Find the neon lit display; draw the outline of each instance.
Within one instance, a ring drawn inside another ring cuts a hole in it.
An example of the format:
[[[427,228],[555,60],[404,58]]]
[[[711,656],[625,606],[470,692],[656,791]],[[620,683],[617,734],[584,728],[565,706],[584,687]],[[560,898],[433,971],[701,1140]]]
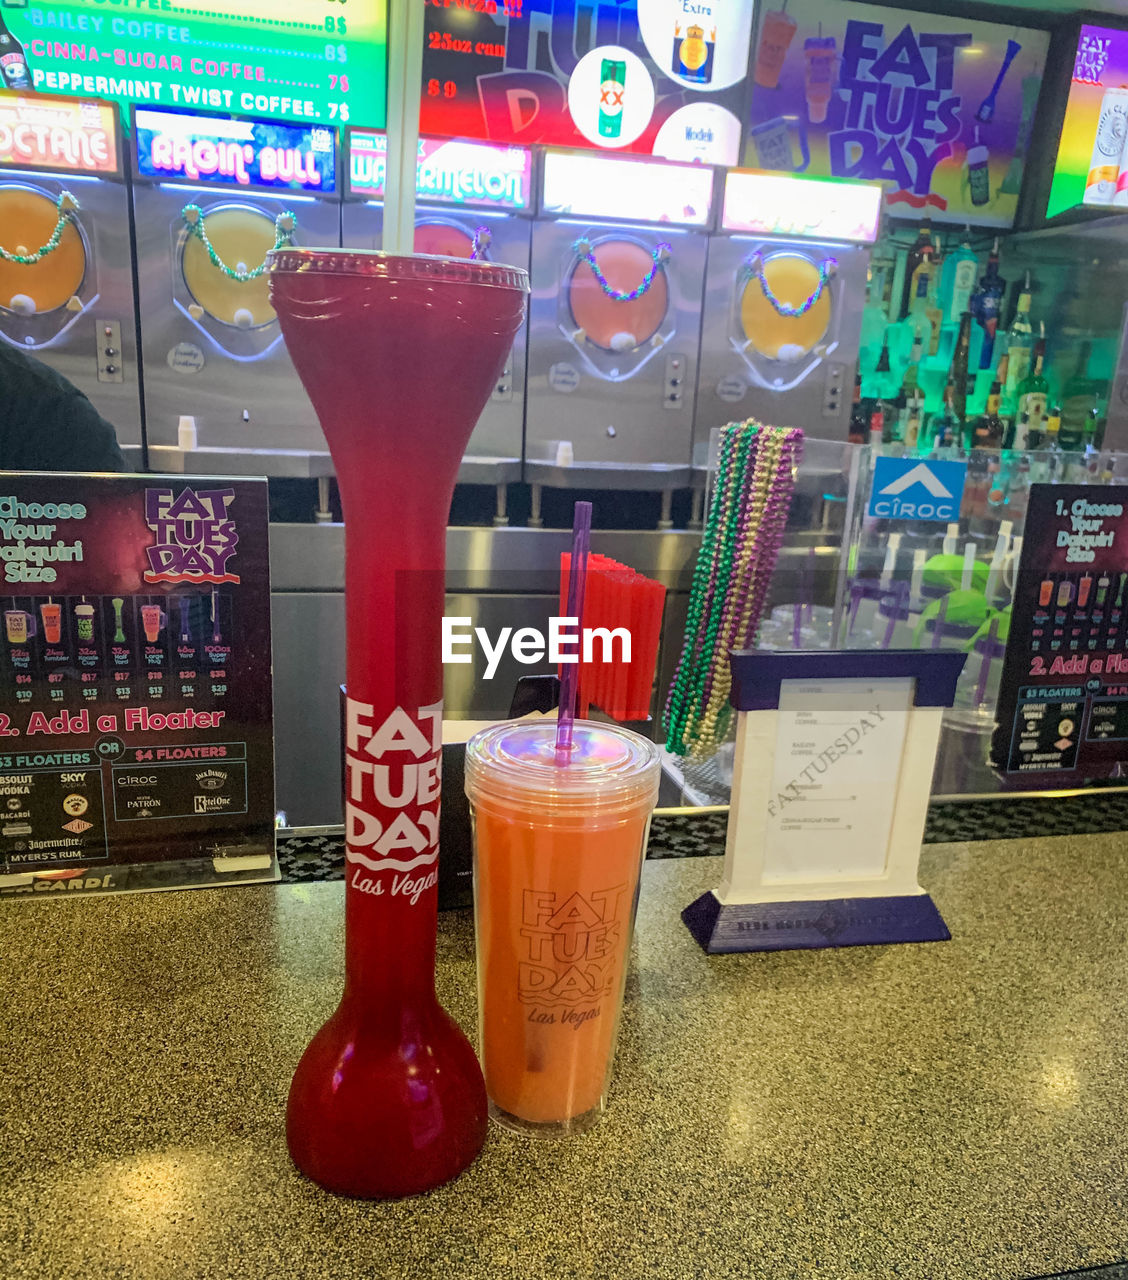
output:
[[[1128,71],[1128,30],[1082,25],[1047,210],[1047,218],[1082,204],[1096,206],[1128,206]]]
[[[708,224],[712,200],[713,171],[699,166],[643,161],[578,152],[547,152],[544,161],[543,211],[580,217],[607,217],[651,223],[662,222],[699,227]]]
[[[0,92],[0,166],[31,166],[76,173],[101,174],[119,174],[120,168],[116,111],[110,103]]]
[[[135,114],[135,140],[138,175],[159,180],[180,179],[241,187],[249,186],[329,193],[336,189],[335,131],[324,126],[310,127],[251,120],[226,120],[183,113],[137,110]]]
[[[428,202],[520,210],[528,208],[531,200],[532,152],[522,147],[427,138],[420,138],[417,173],[417,197]],[[386,165],[386,135],[375,131],[355,129],[349,131],[349,189],[351,193],[381,200],[384,196]]]
[[[94,96],[159,107],[219,111],[307,122],[344,123],[353,117],[382,127],[386,118],[386,0],[348,0],[348,4],[315,0],[101,0],[6,0],[2,11],[9,30],[23,48],[35,91]]]
[[[890,213],[911,219],[926,210],[933,220],[1005,227],[1014,222],[1049,42],[1048,32],[950,16],[895,9],[865,3],[829,3],[825,0],[766,0],[752,63],[751,127],[746,138],[744,162],[748,167],[883,183]]]
[[[420,130],[428,135],[647,154],[684,162],[726,165],[738,163],[755,0],[496,0],[427,0]]]
[[[726,177],[723,224],[727,230],[756,234],[806,237],[814,239],[874,243],[879,229],[883,190],[879,184],[862,184],[828,179],[804,178],[754,171],[732,171]]]

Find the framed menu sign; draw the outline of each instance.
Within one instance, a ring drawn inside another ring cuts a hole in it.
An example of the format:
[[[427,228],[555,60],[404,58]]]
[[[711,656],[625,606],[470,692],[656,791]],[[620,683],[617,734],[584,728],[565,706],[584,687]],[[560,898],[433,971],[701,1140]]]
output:
[[[1021,557],[1000,684],[991,764],[1013,785],[1023,787],[1122,775],[1128,760],[1128,497],[1120,486],[1037,484],[1031,486]]]
[[[0,473],[0,896],[98,891],[277,877],[273,848],[273,760],[266,482],[208,478]]]

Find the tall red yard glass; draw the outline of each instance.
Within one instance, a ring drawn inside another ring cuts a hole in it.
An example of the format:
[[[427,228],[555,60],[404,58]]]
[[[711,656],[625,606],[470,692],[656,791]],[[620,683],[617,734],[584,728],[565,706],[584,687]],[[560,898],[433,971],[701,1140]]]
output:
[[[363,1198],[396,1198],[425,1191],[456,1176],[478,1155],[486,1133],[487,1102],[478,1062],[466,1037],[438,1003],[434,987],[442,703],[440,651],[446,525],[457,472],[472,429],[498,378],[525,311],[528,283],[524,271],[477,261],[348,251],[285,249],[271,255],[271,296],[290,355],[319,417],[335,463],[346,528],[347,707],[346,726],[346,975],[340,1006],[307,1047],[291,1082],[286,1132],[292,1158],[304,1173],[331,1191]]]

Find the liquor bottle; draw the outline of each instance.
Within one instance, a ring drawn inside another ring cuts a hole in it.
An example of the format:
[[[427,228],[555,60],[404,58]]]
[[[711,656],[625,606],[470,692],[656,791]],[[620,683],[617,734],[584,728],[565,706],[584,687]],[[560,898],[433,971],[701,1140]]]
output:
[[[33,85],[31,76],[23,46],[9,30],[2,15],[0,15],[0,87],[15,90],[31,90]]]
[[[918,326],[915,330],[912,344],[902,381],[902,390],[907,398],[919,388],[919,365],[923,355],[923,348],[924,342],[922,328]]]
[[[943,269],[941,258],[938,251],[933,261],[924,313],[929,328],[926,354],[930,357],[936,356],[939,350],[943,320],[943,313],[940,303],[940,281]]]
[[[1045,426],[1045,437],[1043,447],[1048,450],[1060,448],[1059,440],[1061,421],[1061,405],[1054,404],[1049,410]]]
[[[930,216],[924,215],[917,239],[908,251],[899,318],[904,319],[908,316],[913,295],[914,277],[917,269],[926,253],[931,254],[933,249]]]
[[[864,409],[862,402],[862,376],[860,372],[856,373],[853,401],[848,430],[848,442],[856,444],[865,444],[869,430],[869,418]]]
[[[963,434],[961,421],[955,409],[955,388],[953,382],[950,378],[946,385],[942,411],[934,415],[930,426],[931,444],[933,448],[946,448],[953,447],[961,443]]]
[[[974,424],[973,447],[980,449],[999,450],[1003,448],[1007,432],[1005,422],[1000,414],[1001,390],[1005,377],[1004,356],[990,389],[985,412]]]
[[[969,242],[970,228],[960,246],[945,257],[940,279],[940,302],[944,324],[958,324],[965,311],[969,310],[971,297],[974,290],[979,267],[978,258],[972,250]]]
[[[920,258],[912,272],[910,288],[909,318],[916,318],[924,322],[928,303],[928,297],[934,272],[935,252],[933,245],[929,244],[922,247]]]
[[[1033,330],[1030,318],[1031,298],[1031,275],[1027,270],[1017,304],[1016,312],[1008,333],[1007,354],[1009,358],[1007,383],[1004,389],[1004,405],[1011,407],[1016,405],[1018,385],[1025,380],[1030,368],[1033,345]]]
[[[1010,450],[1025,451],[1033,447],[1030,442],[1031,438],[1029,414],[1024,412],[1011,419],[1004,442],[1004,448]]]
[[[918,387],[914,388],[906,398],[903,413],[903,423],[901,431],[901,439],[906,449],[916,450],[920,442],[920,431],[923,414],[924,398]]]
[[[1090,427],[1090,420],[1101,389],[1099,383],[1087,376],[1091,350],[1091,344],[1086,341],[1081,343],[1076,370],[1062,388],[1061,423],[1059,434],[1059,448],[1065,451],[1077,451],[1083,449]]]
[[[987,268],[971,301],[971,308],[985,333],[979,361],[979,369],[990,369],[992,362],[995,337],[998,325],[1000,303],[1006,287],[1006,281],[999,275],[999,241],[996,236],[988,261]]]
[[[1033,367],[1018,385],[1016,399],[1016,414],[1019,421],[1025,420],[1028,425],[1028,437],[1025,443],[1020,442],[1016,434],[1015,448],[1032,449],[1037,448],[1045,433],[1045,421],[1047,410],[1049,385],[1044,373],[1044,357],[1045,341],[1043,324],[1042,333],[1034,347],[1034,360]]]
[[[601,63],[599,116],[598,121],[598,132],[601,137],[618,138],[621,134],[626,71],[626,61],[604,58]]]
[[[876,396],[881,397],[888,395],[896,384],[893,378],[890,357],[888,331],[884,336],[881,350],[874,371],[875,377],[874,382]]]
[[[954,406],[960,421],[966,421],[966,410],[968,386],[971,328],[972,315],[970,311],[965,311],[962,315],[950,370],[949,380],[954,388]]]

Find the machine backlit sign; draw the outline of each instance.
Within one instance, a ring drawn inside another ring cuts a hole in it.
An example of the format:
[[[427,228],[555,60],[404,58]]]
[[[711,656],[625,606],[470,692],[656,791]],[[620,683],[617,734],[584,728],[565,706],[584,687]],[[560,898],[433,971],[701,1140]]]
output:
[[[763,172],[733,171],[726,178],[723,225],[726,230],[755,234],[872,243],[878,234],[883,194],[881,185],[798,178]]]
[[[138,175],[149,179],[215,183],[240,187],[250,186],[330,193],[336,189],[335,131],[323,126],[310,127],[251,120],[224,120],[178,113],[138,110],[134,116]]]
[[[532,154],[528,148],[423,138],[419,142],[417,177],[417,197],[432,202],[522,210],[529,207],[531,194]],[[386,165],[386,135],[377,132],[354,130],[349,135],[349,190],[381,200],[384,196]]]
[[[173,109],[210,110],[307,122],[340,123],[354,117],[381,127],[386,119],[386,0],[348,0],[347,4],[315,0],[35,0],[3,0],[4,22],[22,47],[35,91],[113,98],[121,103]]]
[[[698,227],[707,225],[710,214],[713,184],[713,170],[699,166],[645,162],[585,153],[548,152],[544,164],[543,209],[547,213],[587,217],[603,217],[652,223],[670,223]]]
[[[0,166],[26,166],[87,174],[118,174],[119,168],[116,113],[111,103],[0,93]]]

